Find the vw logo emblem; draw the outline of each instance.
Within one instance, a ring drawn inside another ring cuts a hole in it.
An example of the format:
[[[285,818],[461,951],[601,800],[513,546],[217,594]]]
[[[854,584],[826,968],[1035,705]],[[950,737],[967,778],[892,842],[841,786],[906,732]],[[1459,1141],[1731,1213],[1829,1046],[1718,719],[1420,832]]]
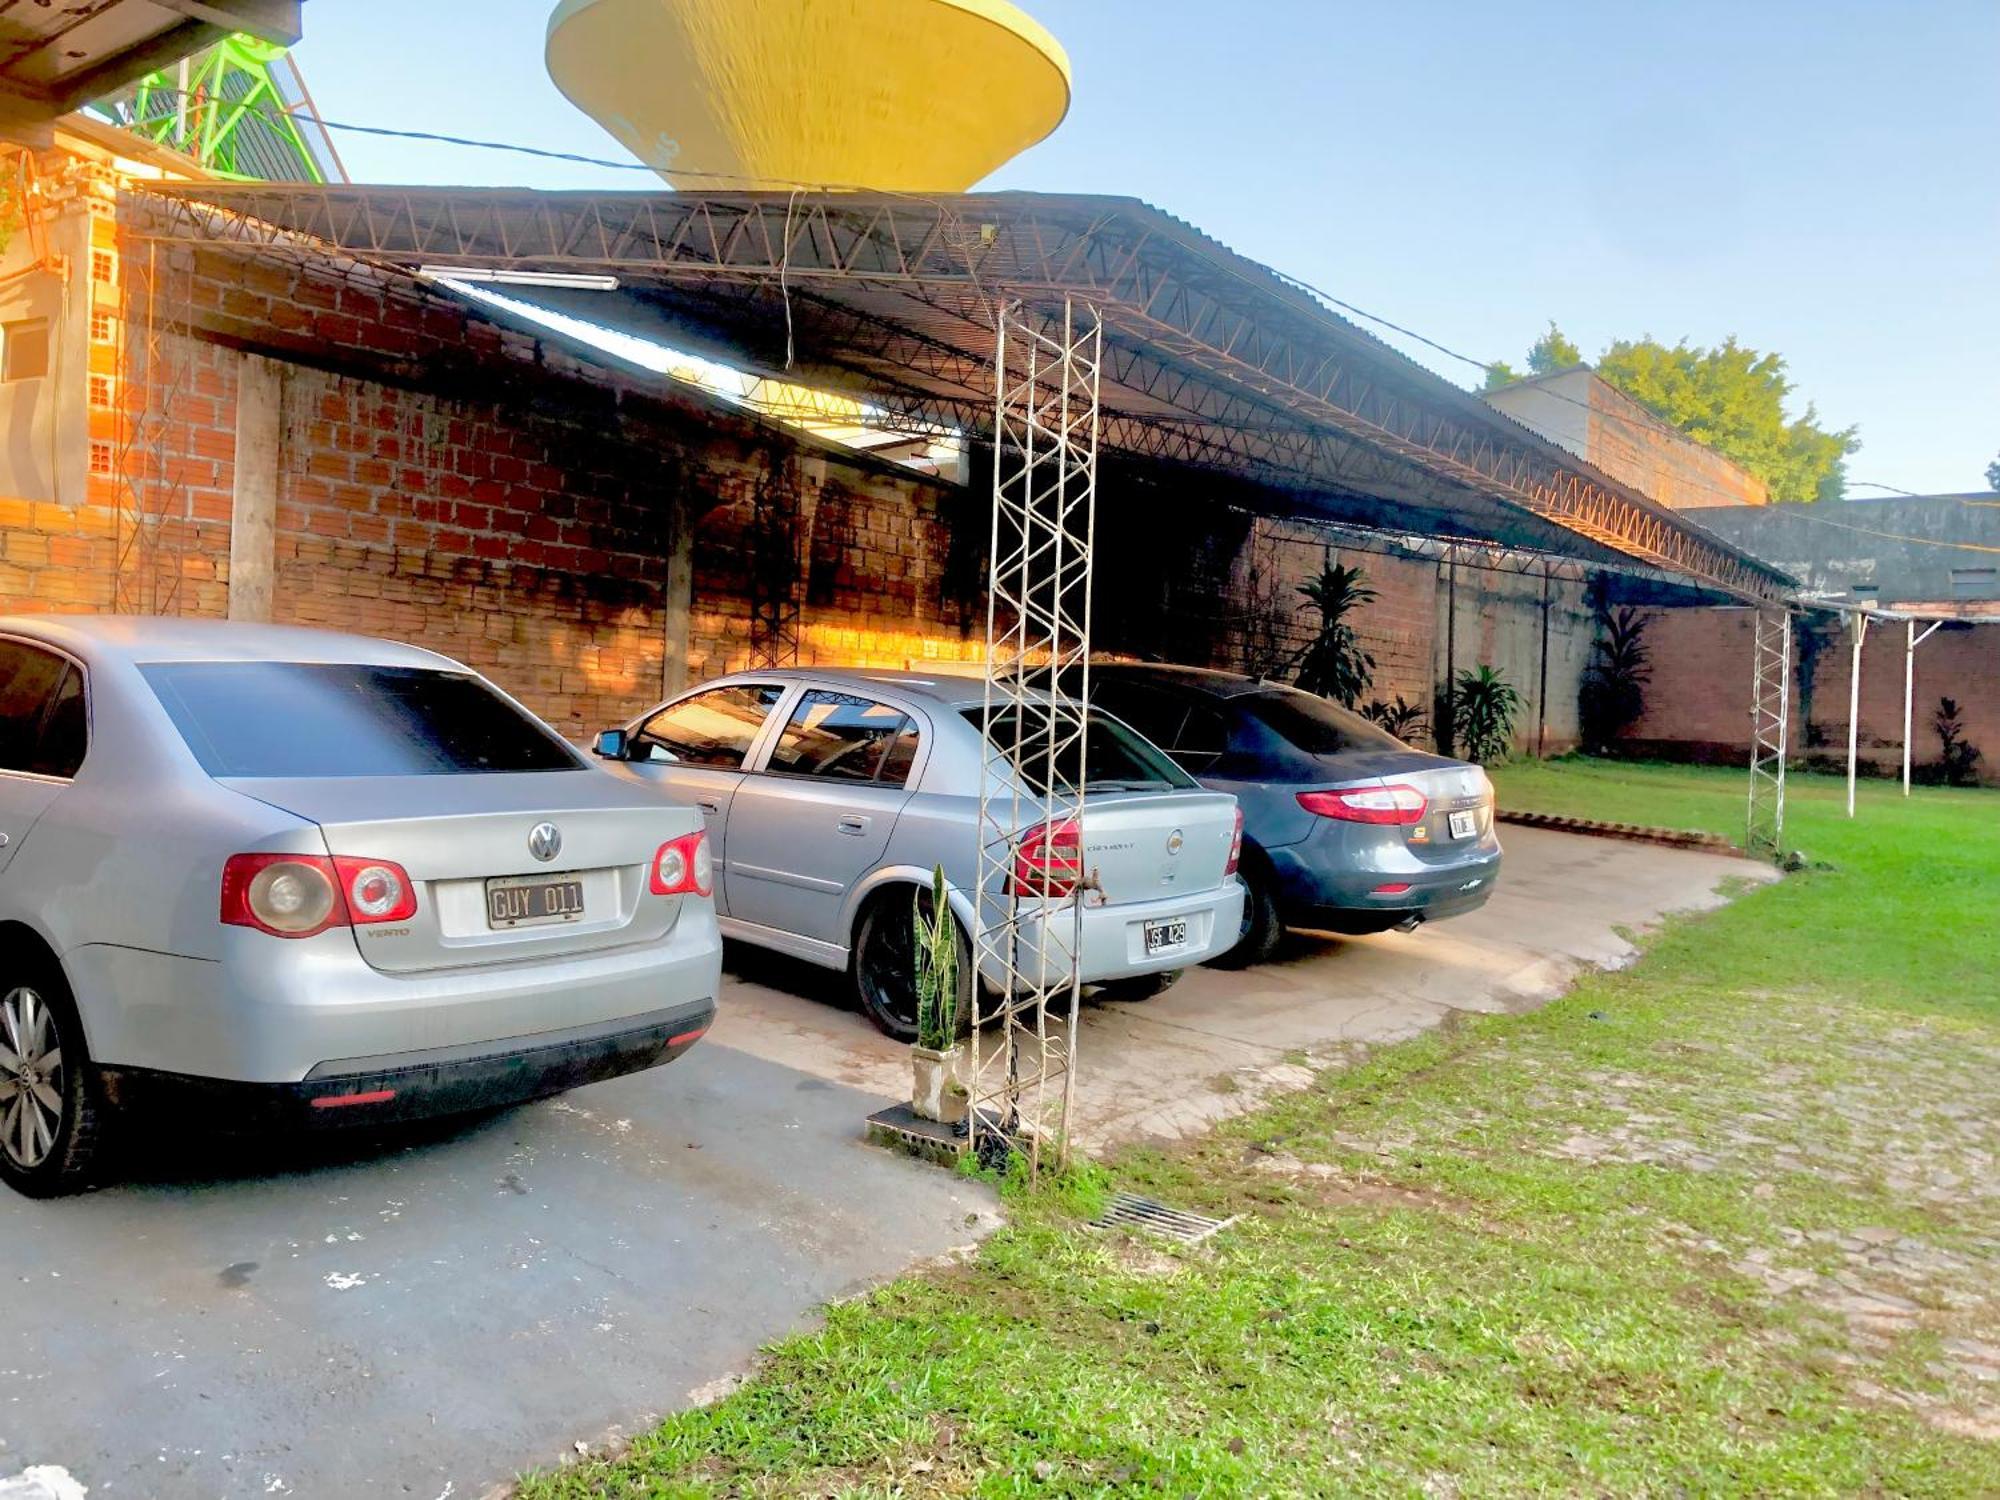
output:
[[[538,860],[546,862],[554,859],[562,848],[562,836],[558,827],[551,822],[543,822],[534,827],[528,837],[529,852]]]
[[[1184,842],[1183,832],[1179,829],[1173,829],[1169,834],[1166,843],[1166,850],[1169,855],[1177,855],[1182,849]]]

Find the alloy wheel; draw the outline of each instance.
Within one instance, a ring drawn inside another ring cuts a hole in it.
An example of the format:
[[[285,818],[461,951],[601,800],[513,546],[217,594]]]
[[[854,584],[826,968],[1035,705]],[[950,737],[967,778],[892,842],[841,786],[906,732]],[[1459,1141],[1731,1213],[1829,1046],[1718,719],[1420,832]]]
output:
[[[917,1002],[915,982],[915,939],[912,923],[880,912],[870,924],[857,964],[861,983],[868,989],[879,1012],[900,1032],[915,1033],[917,1022]]]
[[[0,1148],[18,1166],[27,1170],[40,1166],[54,1147],[63,1123],[65,1104],[62,1041],[55,1017],[44,998],[31,987],[19,986],[0,997]]]

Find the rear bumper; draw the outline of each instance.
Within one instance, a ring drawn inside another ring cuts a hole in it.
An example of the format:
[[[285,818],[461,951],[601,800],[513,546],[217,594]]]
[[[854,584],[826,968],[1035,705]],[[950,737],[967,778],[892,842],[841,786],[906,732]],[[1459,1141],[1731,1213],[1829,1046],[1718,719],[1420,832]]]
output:
[[[98,945],[64,956],[93,1058],[102,1066],[261,1084],[298,1084],[342,1059],[398,1057],[467,1048],[492,1051],[579,1029],[635,1024],[640,1018],[692,1004],[713,1004],[719,988],[721,944],[711,903],[689,901],[671,931],[653,942],[541,959],[407,973],[382,972],[363,962],[348,931],[336,928],[311,939],[288,941],[245,930],[221,963]]]
[[[1013,947],[1012,962],[1022,986],[1067,979],[1070,945],[1076,945],[1079,982],[1090,984],[1199,965],[1226,952],[1239,939],[1245,890],[1232,876],[1208,890],[1153,900],[1084,908],[1079,916],[1067,903],[1050,903],[1045,916],[1023,912],[1019,941]],[[1183,942],[1148,953],[1146,945],[1147,928],[1185,923]],[[1003,967],[989,958],[982,963],[982,974],[989,984],[999,988],[1006,982]]]
[[[397,1055],[344,1059],[322,1063],[298,1083],[250,1083],[141,1068],[108,1067],[101,1072],[108,1100],[119,1109],[172,1110],[176,1116],[223,1130],[335,1128],[384,1124],[509,1105],[664,1064],[689,1050],[714,1021],[715,1001],[708,998],[631,1020],[514,1039],[498,1046],[441,1048]]]
[[[1413,915],[1429,922],[1463,914],[1484,905],[1497,884],[1503,857],[1497,840],[1490,838],[1450,865],[1431,865],[1404,851],[1372,851],[1366,861],[1336,861],[1312,856],[1327,853],[1308,844],[1269,851],[1267,857],[1277,877],[1277,899],[1281,920],[1289,926],[1335,930],[1378,930]],[[1408,889],[1376,894],[1382,886],[1404,886]]]

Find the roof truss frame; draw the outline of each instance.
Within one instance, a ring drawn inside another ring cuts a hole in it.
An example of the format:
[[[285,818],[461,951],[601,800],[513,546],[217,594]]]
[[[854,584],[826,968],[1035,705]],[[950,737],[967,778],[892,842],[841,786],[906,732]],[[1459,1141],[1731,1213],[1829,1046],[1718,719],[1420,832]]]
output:
[[[1248,473],[1279,488],[1409,498],[1444,484],[1457,504],[1478,500],[1500,528],[1577,537],[1580,548],[1682,574],[1741,600],[1790,598],[1790,578],[1604,475],[1389,349],[1269,272],[1134,200],[1007,194],[946,198],[867,194],[619,193],[200,184],[165,190],[204,238],[283,251],[311,244],[407,271],[423,264],[611,271],[672,299],[689,295],[718,314],[741,298],[795,298],[832,333],[789,376],[828,381],[916,420],[982,430],[991,423],[990,331],[1000,305],[1059,306],[1065,295],[1091,301],[1105,316],[1105,445],[1146,457]],[[1138,398],[1122,407],[1110,386]]]

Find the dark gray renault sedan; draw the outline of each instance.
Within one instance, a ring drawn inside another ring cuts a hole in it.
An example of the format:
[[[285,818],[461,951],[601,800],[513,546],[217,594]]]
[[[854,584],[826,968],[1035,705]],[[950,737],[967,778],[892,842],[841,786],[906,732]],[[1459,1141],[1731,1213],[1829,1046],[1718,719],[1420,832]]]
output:
[[[1206,788],[1236,795],[1244,817],[1244,841],[1238,873],[1247,890],[1241,939],[1217,964],[1238,966],[1268,959],[1287,925],[1354,934],[1404,928],[1473,910],[1488,900],[1499,874],[1502,852],[1495,830],[1492,784],[1478,766],[1411,748],[1359,715],[1295,688],[1229,673],[1169,665],[1093,663],[1092,700],[1157,744]]]

